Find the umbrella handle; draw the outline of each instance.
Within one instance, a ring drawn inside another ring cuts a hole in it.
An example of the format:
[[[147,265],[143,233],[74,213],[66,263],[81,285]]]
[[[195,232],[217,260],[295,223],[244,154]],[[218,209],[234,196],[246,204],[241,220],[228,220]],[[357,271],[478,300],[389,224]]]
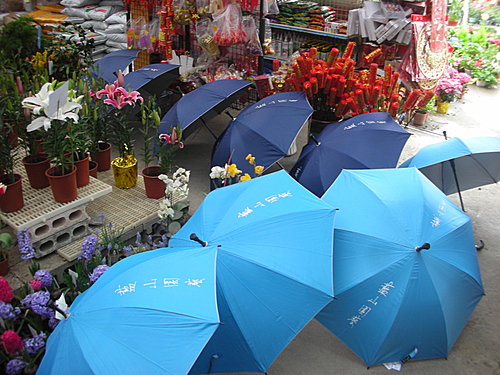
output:
[[[422,246],[418,247],[415,248],[416,251],[419,252],[422,250],[427,250],[431,248],[430,244],[426,242]]]
[[[208,244],[208,242],[204,241],[201,240],[195,233],[191,233],[190,237],[189,238],[194,241],[200,243],[202,247],[206,247]]]

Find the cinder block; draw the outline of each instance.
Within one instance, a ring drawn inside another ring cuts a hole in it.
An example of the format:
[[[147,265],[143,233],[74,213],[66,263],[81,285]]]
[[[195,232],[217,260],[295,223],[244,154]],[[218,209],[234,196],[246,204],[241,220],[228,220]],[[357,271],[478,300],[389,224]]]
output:
[[[89,217],[86,211],[86,204],[69,209],[64,212],[48,218],[42,222],[36,224],[31,227],[27,228],[31,236],[32,243],[38,242],[51,236],[84,220],[87,220]]]
[[[68,244],[74,241],[87,235],[89,231],[88,219],[84,220],[76,223],[41,240],[33,243],[33,247],[35,250],[35,258],[40,258],[47,255]]]

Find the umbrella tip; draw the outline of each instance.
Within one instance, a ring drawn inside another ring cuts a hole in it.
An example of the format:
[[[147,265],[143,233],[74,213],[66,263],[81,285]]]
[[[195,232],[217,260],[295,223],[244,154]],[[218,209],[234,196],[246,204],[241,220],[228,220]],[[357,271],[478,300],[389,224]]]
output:
[[[191,233],[189,239],[199,243],[202,247],[206,247],[208,244],[208,242],[204,241],[201,240],[195,233]]]
[[[430,249],[431,245],[427,242],[422,245],[423,246],[417,247],[414,249],[418,252],[420,252],[422,250],[426,250]]]

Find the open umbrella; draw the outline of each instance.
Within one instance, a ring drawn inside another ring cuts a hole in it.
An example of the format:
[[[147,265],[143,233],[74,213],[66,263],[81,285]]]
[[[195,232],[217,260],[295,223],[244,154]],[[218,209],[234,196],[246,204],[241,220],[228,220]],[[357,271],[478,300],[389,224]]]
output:
[[[452,138],[439,143],[429,145],[419,150],[417,154],[400,165],[399,168],[416,167],[441,190],[448,195],[458,192],[462,209],[465,210],[461,194],[462,191],[484,185],[498,182],[500,178],[500,138],[490,137],[474,137],[472,138]]]
[[[245,89],[252,85],[251,81],[233,80],[218,80],[206,84],[182,96],[165,115],[161,120],[159,132],[169,134],[171,126],[176,126],[180,124],[184,137],[189,136],[199,125],[204,125],[210,130],[206,124],[207,121],[219,114],[233,103],[239,96],[243,94]]]
[[[302,187],[283,170],[262,177],[221,188],[211,192],[186,224],[170,239],[169,246],[175,247],[195,246],[199,248],[203,245],[217,248],[217,301],[221,324],[204,349],[191,370],[192,374],[227,372],[265,372],[277,356],[308,322],[332,299],[332,230],[335,210]]]
[[[422,174],[416,168],[374,170],[344,170],[321,199],[340,209],[336,216],[334,242],[334,299],[316,318],[370,366],[381,363],[420,359],[447,357],[474,308],[483,295],[483,290],[470,219]]]
[[[139,91],[144,98],[155,95],[159,96],[163,91],[167,89],[174,80],[179,77],[179,65],[163,64],[151,64],[140,68],[124,76],[125,85],[124,85],[127,90]]]
[[[248,153],[255,157],[257,163],[266,169],[286,155],[297,136],[312,114],[313,110],[308,101],[304,92],[286,92],[269,96],[246,108],[231,122],[215,144],[212,156],[212,166],[223,166],[229,162],[234,163],[245,173],[253,174],[253,166],[244,160]]]
[[[202,349],[219,325],[215,291],[215,266],[217,249],[213,248],[204,249],[162,249],[134,255],[117,263],[103,274],[92,287],[76,298],[69,310],[67,319],[62,320],[48,339],[46,351],[37,374],[90,374],[119,374],[178,375],[187,373]]]
[[[125,68],[135,60],[139,52],[139,49],[127,49],[125,50],[120,50],[112,52],[95,62],[91,69],[93,73],[98,77],[102,78],[106,83],[110,83],[114,82],[117,78],[117,72],[120,70],[125,70]]]
[[[327,125],[319,135],[311,140],[303,149],[296,163],[289,173],[303,185],[319,197],[327,190],[343,169],[361,169],[392,168],[396,167],[401,152],[410,134],[395,122],[388,113],[380,112],[359,115],[345,121]]]

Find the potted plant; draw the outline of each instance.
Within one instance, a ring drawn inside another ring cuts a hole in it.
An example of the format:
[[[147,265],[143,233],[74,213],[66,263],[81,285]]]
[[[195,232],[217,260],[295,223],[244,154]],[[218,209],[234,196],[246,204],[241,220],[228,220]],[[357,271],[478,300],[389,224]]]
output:
[[[436,104],[436,96],[433,96],[427,103],[423,104],[418,103],[415,112],[413,116],[413,125],[420,126],[424,125],[427,121],[428,119],[429,113],[433,113],[435,112]]]
[[[7,233],[1,233],[0,236],[0,276],[4,276],[8,274],[9,268],[9,255],[8,250],[13,244],[13,238],[11,234]]]
[[[88,90],[84,90],[85,94],[83,100],[80,121],[87,130],[90,139],[89,148],[91,159],[97,163],[97,171],[102,172],[111,169],[111,145],[109,142],[109,131],[108,127],[109,119],[111,114],[107,105],[103,101],[95,99],[95,87],[103,87],[105,82],[101,79],[96,79],[89,76],[87,81],[92,87]]]
[[[155,158],[154,149],[158,149],[160,146],[158,136],[158,129],[160,122],[160,110],[157,105],[154,97],[151,97],[147,103],[143,103],[141,110],[141,120],[142,126],[140,130],[143,135],[143,146],[141,154],[144,167],[142,171],[142,175],[144,180],[145,189],[147,197],[154,199],[162,198],[164,196],[165,186],[164,182],[157,178],[161,173],[161,165],[151,165],[158,156],[159,152],[156,153],[156,158]]]
[[[77,186],[75,160],[75,152],[81,144],[78,139],[81,135],[81,129],[78,125],[78,112],[82,106],[77,102],[82,98],[76,98],[74,92],[68,91],[68,96],[64,102],[55,112],[51,112],[49,96],[55,93],[56,87],[62,84],[55,82],[45,84],[37,95],[23,99],[24,108],[30,108],[37,117],[27,126],[27,131],[31,132],[41,129],[44,136],[42,144],[53,164],[45,173],[48,178],[56,201],[62,203],[71,201],[77,198]]]
[[[107,84],[104,89],[96,92],[90,92],[90,95],[96,99],[103,100],[103,103],[107,104],[113,108],[109,119],[109,127],[111,143],[115,146],[118,151],[119,156],[111,161],[116,188],[131,188],[135,186],[137,182],[137,160],[134,154],[134,147],[133,128],[131,127],[127,118],[127,106],[135,106],[138,101],[142,103],[143,99],[137,91],[128,92],[124,87],[123,75],[119,72],[117,80],[112,84]]]
[[[463,9],[463,1],[461,0],[449,0],[448,5],[448,25],[451,26],[457,26],[460,18],[462,17],[463,12],[462,7]]]
[[[462,93],[462,85],[459,80],[451,78],[443,78],[438,81],[436,86],[437,102],[437,112],[445,115],[448,111],[450,103],[455,101]]]
[[[473,70],[473,75],[476,79],[476,85],[482,87],[486,87],[488,88],[494,86],[498,81],[498,77],[500,74],[500,68],[496,67],[493,62],[491,63],[482,63]]]

